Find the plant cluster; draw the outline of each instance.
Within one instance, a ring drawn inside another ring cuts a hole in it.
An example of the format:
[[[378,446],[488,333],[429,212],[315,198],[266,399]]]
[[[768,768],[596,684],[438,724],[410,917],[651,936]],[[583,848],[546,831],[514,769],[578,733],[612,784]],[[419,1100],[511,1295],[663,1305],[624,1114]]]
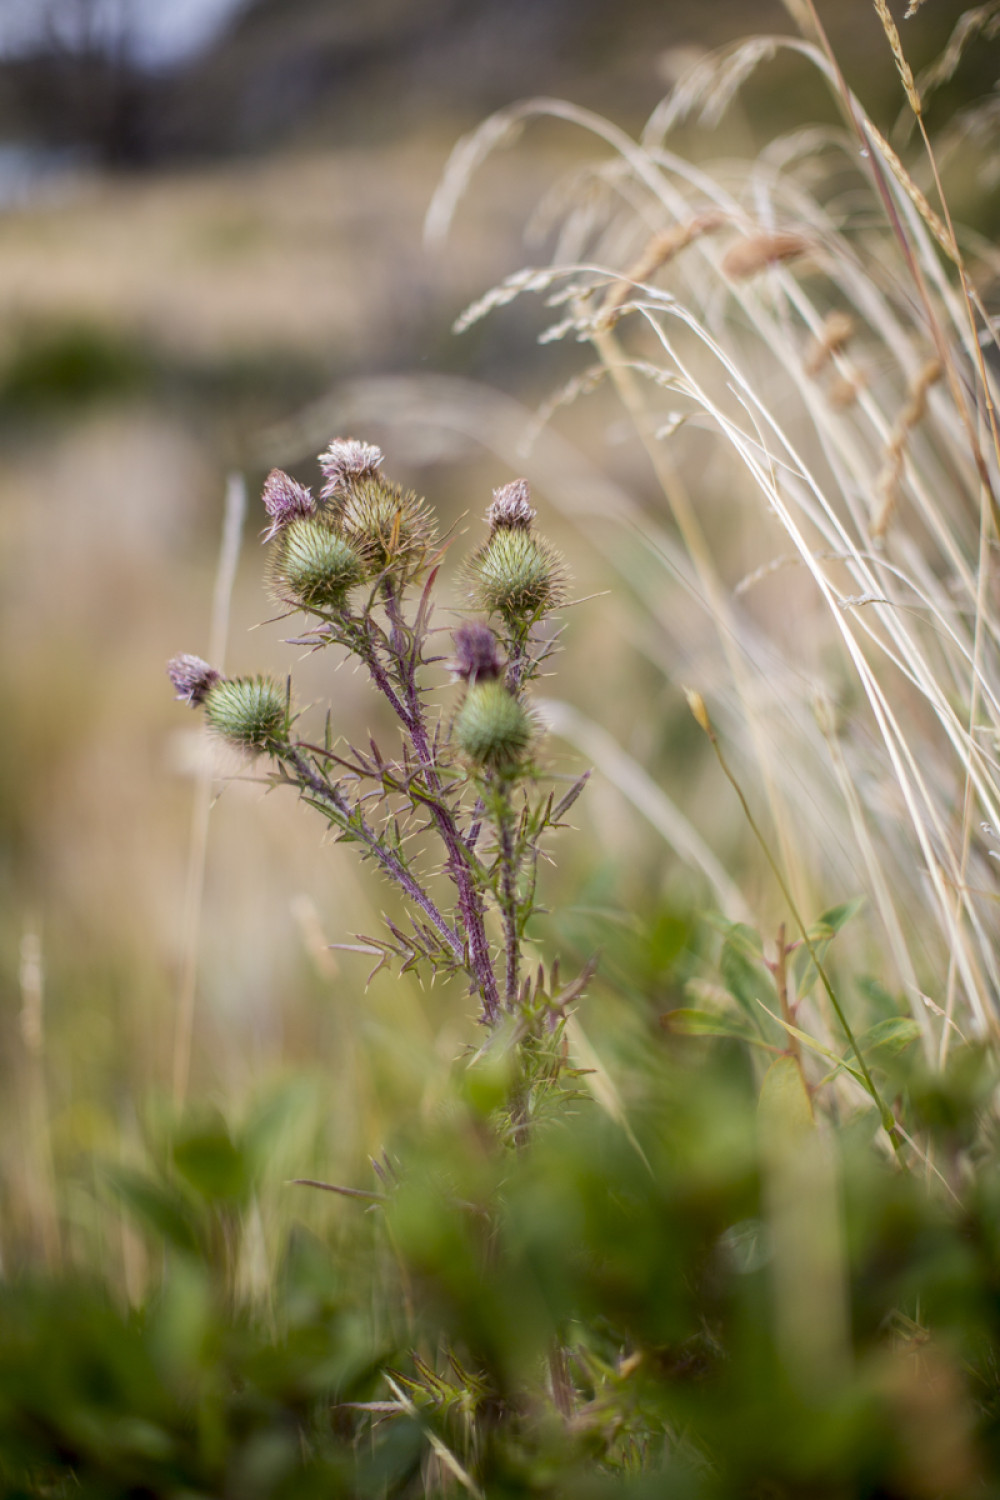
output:
[[[527,976],[522,954],[526,928],[536,908],[536,879],[543,837],[559,825],[585,784],[578,780],[559,798],[540,789],[536,748],[541,735],[526,692],[554,648],[551,614],[565,599],[565,570],[556,552],[536,532],[528,485],[520,479],[497,490],[485,515],[489,533],[465,566],[469,600],[487,619],[467,618],[453,631],[450,667],[461,694],[442,714],[428,700],[427,669],[444,658],[431,654],[434,590],[447,546],[438,544],[433,516],[423,501],[384,475],[380,449],[353,439],[336,439],[320,457],[324,480],[319,497],[280,469],[270,472],[264,487],[269,592],[281,608],[307,614],[311,627],[294,642],[316,651],[336,646],[361,665],[400,726],[401,750],[385,754],[373,738],[364,750],[337,742],[329,713],[322,744],[300,736],[289,688],[263,677],[227,678],[197,656],[178,655],[167,668],[179,698],[203,710],[210,729],[243,751],[270,758],[274,780],[291,786],[395,885],[408,905],[408,927],[387,919],[387,934],[361,940],[382,965],[390,961],[432,976],[462,974],[478,999],[481,1023],[494,1030],[505,1016],[536,1032],[543,1019],[554,1033],[577,986],[561,992],[543,975]]]
[[[792,0],[807,41],[752,42],[704,60],[654,115],[638,143],[572,107],[537,101],[508,111],[457,152],[434,214],[447,219],[474,165],[538,110],[587,126],[617,152],[588,181],[588,213],[571,216],[558,265],[516,276],[471,311],[466,322],[528,290],[549,292],[561,320],[549,333],[591,345],[598,358],[551,406],[615,385],[667,495],[676,534],[648,535],[678,578],[685,632],[695,603],[722,647],[718,677],[687,698],[754,841],[779,913],[763,939],[736,884],[665,799],[658,819],[710,880],[727,915],[695,920],[661,902],[606,922],[594,906],[561,915],[560,935],[581,965],[571,984],[526,963],[539,860],[584,783],[546,791],[531,689],[554,647],[566,580],[521,479],[496,491],[464,574],[470,609],[440,651],[431,611],[447,551],[425,503],[386,477],[377,447],[339,438],[322,454],[319,496],[279,469],[265,482],[269,591],[282,610],[309,617],[295,644],[353,659],[396,720],[398,745],[342,745],[332,727],[307,738],[289,687],[265,677],[229,677],[194,655],[173,658],[173,687],[225,741],[266,764],[396,889],[407,914],[359,945],[382,965],[465,981],[487,1039],[458,1069],[447,1106],[386,1140],[369,1189],[296,1178],[340,1197],[335,1245],[296,1222],[260,1289],[246,1290],[250,1243],[280,1110],[252,1107],[241,1124],[195,1112],[149,1135],[149,1170],[107,1169],[104,1181],[164,1268],[153,1294],[128,1311],[91,1283],[0,1287],[0,1487],[8,1495],[346,1497],[358,1500],[602,1500],[973,1500],[1000,1494],[1000,1195],[994,893],[973,821],[1000,827],[994,583],[1000,473],[995,378],[982,349],[995,336],[956,235],[845,86],[811,0]],[[703,173],[670,151],[669,132],[696,110],[716,119],[750,72],[781,45],[821,68],[844,112],[845,131],[783,142],[744,175]],[[733,584],[704,526],[713,496],[689,497],[668,445],[687,423],[718,433],[792,549]],[[742,596],[790,567],[808,578],[878,735],[851,737],[822,693],[805,703],[789,636],[767,640]],[[604,948],[595,1030],[608,1066],[585,1083],[568,1047],[598,932]],[[842,958],[860,871],[880,925],[874,974]],[[885,0],[875,0],[917,125],[943,73],[914,78]],[[996,33],[995,6],[965,15],[943,64],[954,71],[970,36]],[[815,193],[815,181],[841,183],[845,160],[866,191]],[[871,250],[873,200],[886,226]]]

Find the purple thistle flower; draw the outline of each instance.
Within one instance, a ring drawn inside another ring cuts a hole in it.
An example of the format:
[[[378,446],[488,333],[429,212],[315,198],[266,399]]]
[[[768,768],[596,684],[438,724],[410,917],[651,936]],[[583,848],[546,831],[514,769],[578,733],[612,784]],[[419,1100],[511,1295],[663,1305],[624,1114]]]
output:
[[[308,488],[300,484],[284,471],[272,469],[265,482],[262,495],[263,505],[271,519],[271,525],[263,537],[265,541],[270,540],[294,520],[313,515],[317,507]]]
[[[167,665],[167,672],[176,692],[176,698],[193,706],[200,706],[213,686],[223,680],[222,675],[198,656],[182,653],[172,658]]]
[[[457,675],[464,680],[471,683],[482,680],[493,680],[499,677],[503,665],[495,635],[484,623],[471,621],[458,626],[453,635],[456,656],[452,666]]]
[[[352,438],[333,440],[327,450],[318,457],[326,480],[321,492],[322,498],[328,499],[340,494],[350,481],[374,476],[383,461],[383,455],[380,448]]]
[[[530,489],[527,481],[523,477],[493,491],[493,499],[487,511],[487,520],[493,531],[501,528],[529,530],[537,513],[530,503]]]

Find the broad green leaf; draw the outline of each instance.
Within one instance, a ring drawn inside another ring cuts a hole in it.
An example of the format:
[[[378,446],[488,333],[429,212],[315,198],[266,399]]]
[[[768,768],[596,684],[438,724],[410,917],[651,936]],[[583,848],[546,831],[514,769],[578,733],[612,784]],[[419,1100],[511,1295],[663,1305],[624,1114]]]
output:
[[[835,1070],[842,1068],[848,1072],[870,1093],[869,1087],[862,1073],[838,1056],[834,1051],[772,1012],[762,1005],[774,1021],[788,1033],[793,1036],[814,1052],[832,1062],[836,1065]]]
[[[728,991],[744,1009],[755,1025],[759,1026],[758,1003],[766,1002],[773,1006],[777,1006],[777,997],[772,982],[760,966],[759,960],[750,956],[755,950],[748,949],[742,933],[734,928],[724,943],[719,962],[720,974]]]
[[[811,1102],[803,1080],[801,1071],[794,1058],[788,1055],[779,1057],[772,1063],[764,1077],[758,1104],[758,1117],[762,1126],[773,1140],[791,1141],[814,1128],[814,1118]]]
[[[896,1016],[877,1023],[858,1039],[858,1047],[867,1060],[875,1053],[875,1060],[880,1061],[897,1055],[921,1036],[921,1028],[915,1018]]]
[[[724,939],[752,957],[759,957],[763,951],[763,942],[760,934],[756,929],[745,923],[727,921],[716,914],[711,914],[707,918],[711,925],[723,934]]]

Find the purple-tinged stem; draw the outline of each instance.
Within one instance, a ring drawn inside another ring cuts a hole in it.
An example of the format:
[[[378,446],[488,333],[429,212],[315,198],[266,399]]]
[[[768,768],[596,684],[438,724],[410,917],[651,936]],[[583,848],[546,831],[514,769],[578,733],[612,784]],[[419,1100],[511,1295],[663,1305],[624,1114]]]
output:
[[[441,787],[427,733],[416,677],[417,648],[408,651],[405,645],[406,634],[392,582],[386,581],[384,591],[391,632],[390,643],[399,667],[399,680],[404,694],[406,713],[402,717],[432,795],[431,812],[447,851],[447,866],[458,893],[458,906],[468,939],[470,965],[483,1002],[483,1018],[489,1026],[498,1022],[501,1012],[499,994],[485,930],[485,917],[483,901],[470,873],[462,840],[451,813],[441,800]]]
[[[346,820],[357,817],[357,831],[362,841],[388,876],[396,882],[408,897],[425,915],[431,924],[445,940],[458,961],[465,963],[465,945],[429,897],[396,857],[380,843],[376,834],[362,818],[355,814],[345,798],[310,767],[307,760],[292,746],[285,746],[280,750],[281,758],[293,766],[300,779],[316,797],[325,802]]]
[[[520,948],[517,929],[517,870],[514,845],[511,828],[511,807],[502,792],[503,804],[498,819],[501,881],[500,886],[505,938],[506,971],[505,976],[505,1002],[508,1010],[512,1010],[516,1004],[519,980]]]

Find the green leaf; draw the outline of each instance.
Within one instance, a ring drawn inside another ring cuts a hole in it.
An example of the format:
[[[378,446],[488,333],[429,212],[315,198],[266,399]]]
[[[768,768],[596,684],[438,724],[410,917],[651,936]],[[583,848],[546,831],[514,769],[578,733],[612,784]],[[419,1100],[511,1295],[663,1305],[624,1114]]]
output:
[[[177,1170],[193,1189],[208,1201],[241,1199],[247,1195],[251,1186],[251,1174],[245,1153],[237,1148],[220,1118],[190,1132],[175,1143],[172,1154]]]
[[[714,913],[706,913],[705,920],[723,935],[724,939],[742,950],[749,956],[759,957],[763,951],[763,942],[759,932],[748,924],[728,921]]]
[[[863,975],[856,982],[857,988],[869,1003],[872,1012],[881,1019],[890,1019],[899,1015],[901,1007],[900,1001],[888,991],[878,979],[869,975]]]
[[[648,960],[651,972],[657,975],[664,974],[669,971],[684,948],[689,936],[687,924],[671,912],[667,911],[660,914],[648,929]]]
[[[766,1002],[770,1006],[777,1007],[777,996],[772,982],[759,966],[758,949],[749,945],[746,933],[760,941],[752,929],[734,926],[723,945],[719,963],[720,973],[726,988],[751,1019],[756,1027],[760,1027],[758,1004]]]
[[[671,1034],[690,1036],[714,1036],[736,1039],[755,1046],[768,1047],[757,1034],[738,1019],[721,1013],[687,1008],[676,1008],[664,1014],[661,1018],[662,1027]]]
[[[859,897],[826,910],[808,932],[809,945],[804,945],[797,954],[793,969],[796,995],[801,999],[813,989],[818,977],[818,971],[815,960],[825,965],[827,951],[830,943],[843,926],[853,917],[864,903],[864,897]]]
[[[829,909],[821,914],[817,925],[830,929],[834,935],[838,932],[855,916],[865,903],[865,898],[860,896]]]
[[[803,1081],[801,1070],[793,1057],[787,1055],[779,1057],[772,1063],[764,1077],[758,1104],[758,1117],[762,1126],[771,1138],[784,1143],[814,1129],[814,1118],[811,1102]]]
[[[111,1189],[139,1225],[183,1251],[193,1253],[199,1250],[199,1240],[191,1208],[178,1193],[138,1171],[119,1167],[106,1168],[106,1179]]]
[[[778,1015],[768,1011],[772,1019],[789,1034],[793,1036],[814,1052],[835,1064],[834,1072],[841,1068],[847,1071],[859,1082],[866,1092],[872,1093],[863,1074],[841,1058],[832,1050],[792,1024],[784,1020]]]
[[[921,1028],[914,1018],[897,1016],[878,1022],[858,1039],[858,1047],[866,1060],[876,1054],[874,1061],[881,1061],[895,1056],[921,1037]],[[853,1053],[853,1048],[848,1051]]]

